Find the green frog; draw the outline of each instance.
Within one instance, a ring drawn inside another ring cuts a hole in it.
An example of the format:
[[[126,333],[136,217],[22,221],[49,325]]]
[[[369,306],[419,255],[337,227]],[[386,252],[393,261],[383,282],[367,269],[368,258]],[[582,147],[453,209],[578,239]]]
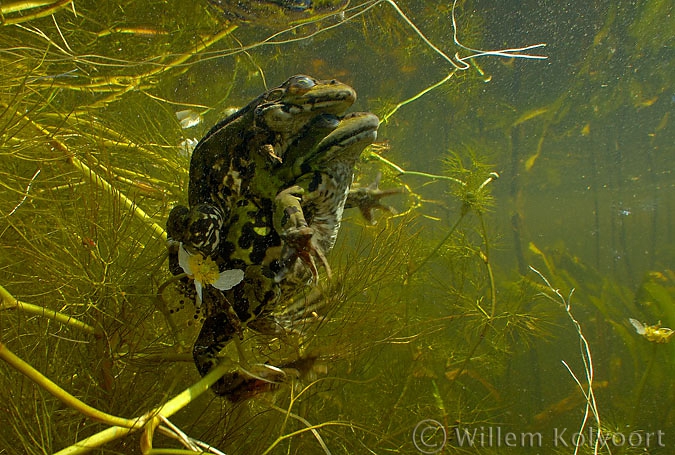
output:
[[[354,166],[364,147],[375,141],[379,119],[371,113],[352,113],[341,119],[337,128],[330,132],[307,153],[303,154],[287,165],[274,170],[275,175],[282,176],[281,180],[294,183],[276,195],[274,226],[282,239],[283,245],[281,256],[282,270],[275,276],[279,282],[294,266],[297,258],[308,266],[313,276],[317,277],[317,268],[313,257],[320,258],[330,277],[330,269],[325,257],[335,244],[345,206],[349,196],[354,174]]]
[[[357,96],[351,88],[336,81],[317,81],[307,76],[294,76],[279,87],[263,94],[243,109],[220,122],[201,140],[194,152],[191,164],[189,195],[190,209],[178,205],[173,209],[166,225],[171,240],[170,265],[174,274],[185,272],[194,281],[198,304],[203,303],[204,323],[193,348],[193,358],[202,376],[210,370],[223,347],[235,336],[242,337],[242,324],[254,321],[250,326],[259,331],[277,332],[282,324],[271,316],[278,302],[287,302],[317,276],[318,271],[313,258],[318,256],[330,274],[325,256],[334,244],[344,207],[349,197],[355,163],[363,149],[375,140],[378,118],[370,113],[356,113],[340,117]],[[253,386],[251,381],[237,372],[224,377],[212,387],[217,394],[236,399]],[[369,203],[376,207],[378,194]]]
[[[283,155],[290,144],[306,131],[306,127],[315,117],[323,115],[342,115],[356,100],[356,92],[347,85],[334,80],[320,81],[306,75],[295,75],[279,86],[260,95],[246,106],[215,125],[196,146],[191,159],[188,193],[189,209],[183,206],[177,206],[171,211],[167,223],[167,233],[172,240],[179,243],[192,255],[199,253],[205,257],[215,257],[220,241],[220,233],[235,203],[250,197],[249,184],[256,175],[261,176],[266,175],[269,169],[283,162]],[[175,243],[170,250],[170,267],[173,273],[180,273],[177,263],[177,251]]]

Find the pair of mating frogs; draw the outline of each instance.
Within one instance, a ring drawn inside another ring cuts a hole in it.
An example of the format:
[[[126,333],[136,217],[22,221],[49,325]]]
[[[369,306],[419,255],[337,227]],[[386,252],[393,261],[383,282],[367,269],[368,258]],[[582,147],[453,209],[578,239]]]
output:
[[[276,305],[289,299],[318,278],[318,269],[322,264],[330,277],[326,255],[334,245],[345,206],[358,206],[366,217],[371,220],[373,208],[386,208],[378,200],[393,191],[381,191],[375,186],[350,190],[356,161],[365,147],[375,140],[379,119],[371,113],[345,113],[356,99],[356,92],[349,86],[334,80],[320,81],[304,75],[298,75],[259,96],[246,106],[215,125],[197,145],[191,158],[188,194],[189,207],[177,206],[172,209],[167,222],[170,268],[175,275],[185,273],[195,283],[197,304],[205,314],[205,320],[193,348],[193,357],[200,374],[205,375],[215,364],[217,355],[234,336],[242,336],[242,322],[260,331],[273,332],[283,329],[271,314]],[[235,399],[254,386],[255,379],[233,372],[212,386],[215,393]]]

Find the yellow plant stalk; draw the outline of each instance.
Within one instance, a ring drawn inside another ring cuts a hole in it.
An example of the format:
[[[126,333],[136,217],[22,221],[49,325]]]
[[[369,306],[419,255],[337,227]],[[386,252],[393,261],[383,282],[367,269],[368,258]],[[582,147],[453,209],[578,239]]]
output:
[[[143,429],[149,424],[148,432],[145,436],[145,444],[151,446],[152,431],[156,428],[159,416],[169,417],[187,405],[204,392],[224,374],[228,371],[227,361],[214,368],[200,380],[164,404],[137,418],[128,419],[108,414],[90,406],[76,398],[56,384],[8,349],[4,344],[0,342],[0,358],[71,408],[94,420],[111,425],[111,427],[74,444],[60,451],[55,455],[70,455],[86,453],[91,450],[113,440],[124,437],[133,432]]]
[[[211,370],[209,373],[200,380],[174,397],[166,403],[133,420],[135,423],[132,427],[114,426],[93,435],[54,454],[57,455],[72,455],[83,454],[108,442],[127,436],[131,432],[137,431],[150,422],[155,426],[155,421],[160,415],[167,418],[174,414],[186,406],[203,393],[214,383],[224,375],[230,367],[228,362],[222,362]],[[145,444],[148,444],[148,434],[145,435],[146,440]]]
[[[68,162],[78,169],[83,176],[90,179],[104,191],[117,198],[121,201],[123,206],[130,210],[141,221],[148,224],[157,236],[163,240],[167,240],[166,230],[152,220],[152,217],[145,212],[133,201],[111,185],[110,183],[96,173],[79,159],[68,148],[65,144],[56,138],[46,129],[25,115],[17,112],[20,116],[41,133],[47,137],[51,145],[58,150],[64,153]]]
[[[136,426],[139,422],[138,420],[120,418],[103,412],[88,405],[73,396],[46,377],[26,362],[17,356],[2,343],[0,341],[0,358],[57,398],[70,407],[74,408],[84,415],[98,421],[114,425],[122,426],[128,428]]]
[[[26,313],[39,315],[57,321],[61,323],[84,331],[95,336],[97,330],[93,327],[73,317],[56,311],[47,309],[41,306],[23,302],[20,301],[11,295],[4,287],[0,285],[0,310],[16,309]]]
[[[70,4],[74,0],[60,0],[55,2],[47,1],[19,1],[7,4],[0,5],[0,12],[3,17],[0,21],[0,25],[11,25],[21,23],[51,15],[57,10]],[[30,9],[36,8],[44,6],[47,7],[30,14],[28,14],[13,18],[6,18],[4,16],[11,13],[20,12]]]

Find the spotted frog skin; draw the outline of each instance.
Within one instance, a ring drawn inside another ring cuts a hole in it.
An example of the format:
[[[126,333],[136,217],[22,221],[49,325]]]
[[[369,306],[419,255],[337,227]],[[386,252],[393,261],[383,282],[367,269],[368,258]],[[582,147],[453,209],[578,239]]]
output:
[[[254,181],[254,176],[266,175],[270,169],[282,163],[285,152],[315,117],[322,115],[341,115],[353,104],[357,95],[352,88],[335,80],[320,81],[305,75],[297,75],[290,78],[281,85],[262,94],[246,106],[214,126],[196,146],[191,159],[188,193],[189,209],[180,205],[173,209],[167,222],[168,236],[181,244],[192,254],[198,252],[205,256],[216,256],[220,240],[220,231],[228,218],[235,204],[243,199],[261,196],[251,194],[250,183]],[[170,266],[174,272],[177,268],[175,263]]]
[[[283,180],[293,181],[293,185],[279,192],[276,197],[274,222],[275,230],[282,236],[283,248],[281,255],[283,269],[275,278],[280,281],[292,268],[296,258],[302,260],[316,277],[316,266],[313,257],[317,256],[330,272],[325,256],[334,246],[354,175],[354,166],[364,148],[376,139],[379,118],[371,113],[354,113],[346,116],[340,120],[339,125],[318,143],[307,153],[300,156],[288,166],[275,169],[275,174],[284,176]]]
[[[252,198],[239,201],[231,215],[231,222],[223,239],[224,248],[220,252],[227,268],[242,268],[245,274],[243,281],[232,289],[224,292],[209,287],[209,299],[204,298],[218,309],[209,312],[193,349],[195,361],[201,374],[206,374],[214,364],[218,352],[236,335],[241,336],[241,323],[257,318],[255,328],[269,332],[281,329],[269,313],[281,302],[285,302],[302,289],[314,271],[305,267],[303,255],[309,257],[316,250],[325,256],[333,245],[353,175],[353,164],[363,149],[374,140],[378,124],[377,117],[371,114],[353,114],[340,122],[326,138],[310,149],[313,156],[301,166],[304,171],[294,179],[288,182],[291,186],[280,191],[274,200]],[[216,393],[233,398],[234,387],[241,387],[240,375],[234,373],[223,378],[212,387]],[[307,230],[306,242],[289,241],[298,231]]]
[[[202,298],[205,321],[193,348],[193,356],[200,374],[205,375],[217,361],[217,355],[234,336],[242,336],[242,324],[257,319],[254,328],[269,332],[281,329],[270,315],[277,304],[289,299],[317,275],[316,256],[329,269],[325,257],[334,244],[352,181],[355,163],[364,148],[375,140],[379,120],[372,114],[362,112],[341,116],[356,97],[351,88],[336,81],[317,81],[307,76],[294,76],[279,87],[263,94],[237,113],[216,125],[197,145],[191,162],[189,195],[190,209],[178,205],[172,211],[166,226],[174,248],[179,245],[192,254],[200,254],[212,258],[221,270],[243,270],[243,280],[229,289],[221,290],[205,285]],[[234,400],[242,386],[241,374],[233,373],[223,377],[211,389]],[[181,272],[170,249],[170,265],[175,274]]]

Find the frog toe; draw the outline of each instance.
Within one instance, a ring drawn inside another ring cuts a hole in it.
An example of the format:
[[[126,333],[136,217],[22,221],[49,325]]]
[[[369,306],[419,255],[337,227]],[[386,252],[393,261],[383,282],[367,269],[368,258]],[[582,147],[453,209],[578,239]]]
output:
[[[281,384],[288,383],[292,379],[298,379],[306,376],[314,370],[317,357],[313,355],[301,357],[277,367],[266,363],[253,365],[249,369],[227,374],[212,386],[215,393],[221,396],[225,396],[228,400],[234,403],[251,398],[261,393],[273,391],[279,388]]]
[[[382,198],[396,194],[400,194],[405,192],[405,188],[398,188],[383,190],[379,189],[379,184],[381,177],[379,173],[374,182],[366,187],[352,188],[349,193],[347,200],[345,204],[345,208],[358,208],[364,218],[371,224],[375,224],[375,210],[381,210],[386,211],[392,214],[398,213],[394,208],[381,202]]]
[[[318,270],[316,257],[324,267],[329,278],[332,276],[331,270],[322,247],[317,244],[314,238],[314,231],[311,227],[305,226],[305,227],[287,232],[282,238],[284,243],[282,250],[282,258],[281,262],[283,265],[282,272],[276,275],[279,282],[282,278],[294,268],[294,263],[298,260],[305,264],[310,271],[315,282],[318,280]]]
[[[263,364],[256,366],[256,372],[246,371],[241,371],[229,373],[224,376],[212,386],[212,389],[217,395],[226,397],[230,401],[234,403],[253,397],[261,393],[272,391],[278,388],[280,384],[286,381],[286,373],[280,369],[270,365]]]

